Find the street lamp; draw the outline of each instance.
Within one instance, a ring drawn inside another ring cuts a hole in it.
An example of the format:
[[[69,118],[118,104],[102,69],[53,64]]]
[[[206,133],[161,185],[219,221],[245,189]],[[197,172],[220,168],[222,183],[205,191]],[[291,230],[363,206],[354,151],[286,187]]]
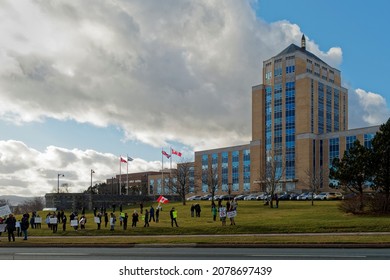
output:
[[[58,176],[57,185],[57,193],[59,193],[59,179],[60,175],[62,177],[64,177],[64,174],[60,174],[59,172]]]
[[[92,174],[96,172],[95,171],[91,169],[91,194],[93,194],[92,183]]]

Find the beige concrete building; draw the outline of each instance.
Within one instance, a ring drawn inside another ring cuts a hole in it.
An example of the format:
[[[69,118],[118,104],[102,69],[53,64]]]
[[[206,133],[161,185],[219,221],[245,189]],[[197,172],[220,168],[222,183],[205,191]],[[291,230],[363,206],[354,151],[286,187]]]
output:
[[[252,141],[246,145],[203,151],[195,151],[195,170],[206,170],[212,168],[218,170],[219,192],[224,193],[230,191],[237,193],[257,192],[262,189],[259,184],[266,173],[266,167],[273,161],[275,168],[275,175],[280,177],[278,191],[293,191],[298,192],[308,189],[309,175],[321,174],[322,179],[320,188],[327,190],[330,183],[328,177],[330,164],[334,157],[340,157],[356,139],[367,146],[371,146],[371,140],[380,126],[348,130],[348,90],[342,86],[341,73],[307,50],[304,35],[299,46],[292,44],[275,56],[263,62],[263,84],[252,87]],[[209,187],[198,178],[201,193],[209,193]]]

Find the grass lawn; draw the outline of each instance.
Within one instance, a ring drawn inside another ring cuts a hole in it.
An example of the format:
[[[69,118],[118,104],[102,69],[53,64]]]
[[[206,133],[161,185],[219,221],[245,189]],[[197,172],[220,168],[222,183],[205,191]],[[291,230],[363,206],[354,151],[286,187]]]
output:
[[[105,229],[103,221],[102,228],[98,231],[93,219],[93,212],[86,212],[87,219],[86,230],[76,230],[70,227],[69,212],[65,212],[68,218],[67,230],[63,233],[62,225],[58,225],[58,232],[53,234],[43,222],[41,229],[28,229],[29,236],[47,236],[48,238],[32,238],[26,242],[33,243],[88,244],[121,244],[154,243],[190,243],[205,244],[209,243],[232,244],[260,244],[275,243],[279,244],[330,243],[379,243],[390,244],[390,235],[382,234],[366,236],[353,235],[349,236],[342,235],[332,236],[260,236],[252,234],[283,233],[310,233],[333,232],[339,233],[352,232],[390,232],[390,216],[375,216],[365,215],[359,216],[343,213],[338,208],[340,201],[315,201],[313,207],[310,201],[280,201],[279,208],[271,208],[262,205],[262,201],[239,201],[235,226],[231,226],[228,218],[226,226],[222,226],[218,216],[216,223],[212,219],[210,201],[195,201],[201,205],[202,210],[200,218],[191,217],[190,212],[191,200],[184,206],[180,203],[171,203],[163,205],[163,209],[160,213],[160,223],[151,222],[149,227],[145,228],[141,219],[136,228],[131,228],[131,215],[134,210],[140,211],[138,206],[124,207],[123,212],[127,212],[129,216],[128,229],[124,230],[119,225],[119,218],[113,232],[109,230],[109,225]],[[171,227],[169,213],[172,206],[178,210],[178,220],[179,228]],[[39,215],[44,219],[47,213],[40,210]],[[71,238],[50,238],[52,236],[73,237]],[[244,236],[229,236],[233,234],[248,234]],[[149,208],[151,204],[145,204],[144,209]],[[5,240],[5,233],[0,239]],[[118,209],[115,214],[119,217]],[[172,235],[170,236],[157,236],[159,235]],[[153,203],[155,208],[158,203]],[[0,241],[0,246],[5,243]],[[24,243],[21,239],[18,243]],[[109,214],[111,209],[107,209]]]

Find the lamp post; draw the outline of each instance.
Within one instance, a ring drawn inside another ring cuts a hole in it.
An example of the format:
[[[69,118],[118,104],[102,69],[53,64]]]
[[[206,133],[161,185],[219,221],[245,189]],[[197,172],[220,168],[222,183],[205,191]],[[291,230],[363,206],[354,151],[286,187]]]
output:
[[[60,174],[59,172],[58,176],[57,185],[57,193],[59,193],[59,179],[60,175],[62,177],[64,177],[64,174]]]
[[[93,173],[95,173],[95,172],[92,168],[91,170],[91,194],[93,194],[92,183]]]

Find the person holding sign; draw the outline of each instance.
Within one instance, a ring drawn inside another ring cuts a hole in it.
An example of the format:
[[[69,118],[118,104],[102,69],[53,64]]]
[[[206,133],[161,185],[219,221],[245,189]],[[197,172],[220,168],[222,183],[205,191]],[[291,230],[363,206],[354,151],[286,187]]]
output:
[[[174,207],[173,206],[171,210],[170,211],[171,225],[173,228],[173,223],[175,223],[176,227],[178,227],[177,220],[177,209],[176,211]]]
[[[221,223],[222,221],[222,226],[225,226],[226,224],[226,218],[227,214],[226,207],[225,207],[221,205],[220,209],[219,207],[219,214]]]

